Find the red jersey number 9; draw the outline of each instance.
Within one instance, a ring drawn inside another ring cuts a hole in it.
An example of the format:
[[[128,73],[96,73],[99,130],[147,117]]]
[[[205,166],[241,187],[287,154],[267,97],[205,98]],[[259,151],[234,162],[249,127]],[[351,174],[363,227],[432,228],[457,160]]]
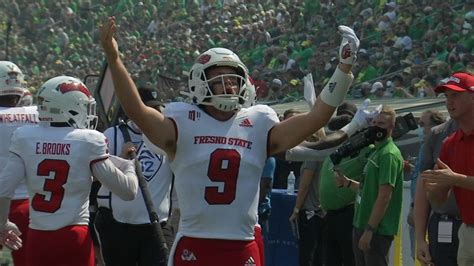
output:
[[[54,174],[54,178],[50,179],[45,179],[43,190],[46,192],[50,192],[49,199],[46,199],[46,195],[37,193],[33,197],[31,205],[34,210],[42,212],[53,213],[57,211],[61,206],[65,191],[63,185],[67,182],[70,166],[66,160],[62,160],[44,159],[38,166],[37,173],[38,177],[49,176],[52,171]]]
[[[216,205],[231,204],[235,199],[236,195],[237,177],[238,178],[241,159],[241,155],[236,150],[230,149],[217,149],[211,153],[208,171],[208,176],[211,181],[216,182],[224,182],[223,192],[219,192],[219,187],[215,186],[209,186],[205,188],[205,200],[212,205]]]

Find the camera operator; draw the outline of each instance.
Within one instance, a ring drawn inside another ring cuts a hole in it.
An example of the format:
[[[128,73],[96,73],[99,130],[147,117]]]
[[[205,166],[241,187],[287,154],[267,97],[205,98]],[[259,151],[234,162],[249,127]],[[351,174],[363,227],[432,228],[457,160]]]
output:
[[[395,125],[395,112],[393,108],[384,106],[380,114],[372,120],[372,125],[387,130],[387,136],[382,140],[376,141],[364,167],[358,169],[361,178],[359,182],[347,177],[342,169],[335,169],[336,183],[340,185],[342,189],[349,188],[356,192],[353,235],[353,248],[355,260],[355,265],[388,265],[388,253],[394,237],[398,232],[402,205],[403,181],[403,158],[400,151],[391,138]],[[355,159],[363,159],[367,155],[363,149]],[[352,173],[353,178],[358,173]]]
[[[368,127],[371,120],[380,113],[382,106],[380,105],[369,109],[370,99],[366,99],[358,109],[353,103],[348,102],[344,102],[337,108],[335,117],[331,118],[328,124],[328,128],[334,132],[315,142],[309,142],[305,141],[299,145],[295,147],[277,155],[280,158],[284,160],[296,162],[309,161],[324,161],[327,157],[333,153],[347,140],[357,132]]]

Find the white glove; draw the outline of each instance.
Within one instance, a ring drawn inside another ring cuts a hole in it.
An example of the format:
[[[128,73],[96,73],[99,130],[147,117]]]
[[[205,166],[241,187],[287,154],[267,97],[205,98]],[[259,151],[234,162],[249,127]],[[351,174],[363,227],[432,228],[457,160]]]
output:
[[[357,53],[360,43],[358,38],[353,29],[343,25],[338,26],[338,32],[342,35],[342,40],[339,51],[339,59],[341,63],[352,65],[355,63],[357,57]]]
[[[303,78],[304,84],[304,97],[310,109],[312,109],[315,104],[316,100],[316,96],[314,86],[312,75],[313,74],[309,73]]]
[[[374,108],[369,108],[369,104],[371,103],[371,99],[366,99],[357,110],[357,111],[354,116],[353,119],[357,124],[359,126],[359,130],[365,128],[369,126],[373,118],[380,114],[380,113],[382,109],[382,105],[379,105]]]
[[[22,247],[22,241],[20,237],[21,233],[18,228],[15,224],[9,221],[7,221],[5,225],[1,226],[0,227],[0,244],[5,246],[12,250],[17,250]]]

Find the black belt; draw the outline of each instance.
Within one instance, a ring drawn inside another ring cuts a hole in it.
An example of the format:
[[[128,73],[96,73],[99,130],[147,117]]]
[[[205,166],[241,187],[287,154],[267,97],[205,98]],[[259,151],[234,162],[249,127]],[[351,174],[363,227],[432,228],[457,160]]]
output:
[[[474,224],[469,224],[463,223],[467,226],[466,227],[474,228]]]
[[[328,215],[336,215],[344,212],[350,209],[353,209],[354,208],[354,204],[350,204],[348,205],[347,205],[341,208],[333,210],[327,210],[326,213]]]
[[[458,216],[451,215],[449,214],[445,214],[434,212],[433,212],[432,216],[435,216],[439,218],[439,219],[446,220],[457,220],[461,221],[462,219]]]

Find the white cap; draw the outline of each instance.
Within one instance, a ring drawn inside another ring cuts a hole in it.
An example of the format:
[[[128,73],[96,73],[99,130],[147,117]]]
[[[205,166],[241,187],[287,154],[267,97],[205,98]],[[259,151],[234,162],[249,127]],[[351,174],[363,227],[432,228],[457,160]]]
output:
[[[465,21],[463,24],[462,29],[465,30],[470,30],[472,29],[472,25],[469,23]]]
[[[277,86],[282,86],[282,81],[279,79],[276,78],[272,80],[272,84],[279,85]]]
[[[384,87],[382,83],[377,81],[378,82],[375,82],[372,86],[370,93],[374,93],[379,89],[385,88]]]
[[[360,13],[361,16],[368,17],[373,15],[373,11],[372,8],[367,8],[363,10]]]

